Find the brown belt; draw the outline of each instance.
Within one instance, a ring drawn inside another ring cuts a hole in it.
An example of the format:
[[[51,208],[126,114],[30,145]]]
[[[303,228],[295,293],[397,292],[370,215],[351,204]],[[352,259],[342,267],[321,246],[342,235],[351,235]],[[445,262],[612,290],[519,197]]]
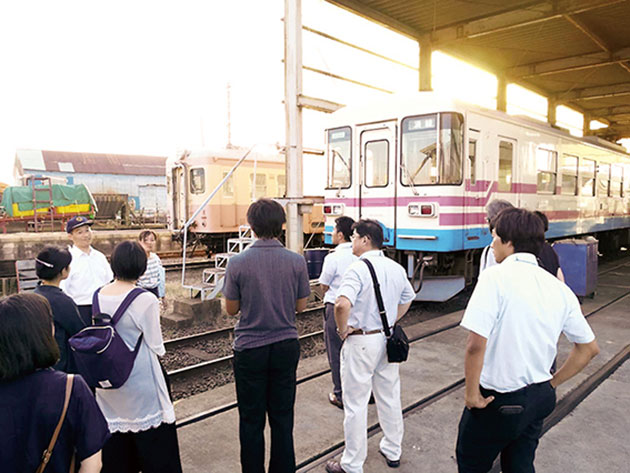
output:
[[[368,331],[367,332],[360,329],[357,329],[348,334],[348,336],[353,335],[366,335],[375,334],[383,332],[383,329],[380,329]]]

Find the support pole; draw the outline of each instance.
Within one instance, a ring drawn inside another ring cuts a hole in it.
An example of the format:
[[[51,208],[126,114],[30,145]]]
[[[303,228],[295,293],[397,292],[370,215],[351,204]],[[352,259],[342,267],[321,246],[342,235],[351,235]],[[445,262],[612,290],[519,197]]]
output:
[[[583,116],[583,121],[584,119],[583,126],[583,136],[587,136],[592,134],[590,129],[591,115],[588,113],[584,113]]]
[[[507,111],[507,82],[505,76],[497,76],[497,110],[505,112]]]
[[[302,218],[300,214],[298,200],[303,198],[302,165],[302,112],[297,100],[302,93],[302,41],[301,0],[285,0],[285,15],[284,19],[285,33],[285,110],[286,132],[286,186],[288,202],[286,208],[287,212],[286,241],[287,248],[298,253],[302,253],[303,247],[303,239]]]
[[[557,101],[552,98],[548,98],[547,119],[548,123],[552,126],[555,126],[557,121],[556,117]]]
[[[421,42],[419,45],[419,91],[432,91],[432,73],[431,69],[432,65],[432,48],[430,42]]]

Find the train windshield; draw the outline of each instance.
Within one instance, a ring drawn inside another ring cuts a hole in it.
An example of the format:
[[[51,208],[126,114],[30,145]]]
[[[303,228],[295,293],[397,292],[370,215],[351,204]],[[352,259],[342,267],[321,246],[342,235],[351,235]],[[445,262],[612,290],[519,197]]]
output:
[[[332,189],[336,189],[349,188],[351,184],[351,128],[348,127],[333,129],[328,131],[328,144],[327,148],[328,168],[328,177],[327,188]]]
[[[407,186],[445,184],[461,184],[462,180],[463,124],[463,115],[456,113],[442,113],[405,118],[402,122],[402,131],[401,178],[402,184]]]

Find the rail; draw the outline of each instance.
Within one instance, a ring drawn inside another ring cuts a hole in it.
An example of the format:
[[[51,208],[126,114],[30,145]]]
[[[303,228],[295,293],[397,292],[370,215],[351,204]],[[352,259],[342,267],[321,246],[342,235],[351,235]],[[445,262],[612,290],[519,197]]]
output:
[[[186,257],[187,239],[189,226],[193,223],[197,216],[201,213],[223,185],[252,151],[256,145],[252,145],[248,150],[231,169],[223,178],[220,182],[210,194],[197,209],[184,225],[181,231],[183,231],[183,245],[182,268],[182,287],[189,289],[194,289],[193,285],[188,287],[185,283]]]

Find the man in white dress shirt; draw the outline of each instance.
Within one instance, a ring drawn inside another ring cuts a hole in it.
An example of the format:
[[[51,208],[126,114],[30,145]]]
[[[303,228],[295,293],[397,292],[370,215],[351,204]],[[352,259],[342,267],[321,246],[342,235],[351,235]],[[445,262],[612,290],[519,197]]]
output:
[[[340,353],[342,341],[337,332],[334,314],[334,305],[343,275],[348,268],[357,258],[352,252],[352,244],[351,240],[353,219],[343,215],[335,220],[335,226],[332,233],[332,244],[337,245],[334,251],[328,254],[324,260],[319,282],[325,292],[324,299],[325,306],[324,325],[324,339],[333,382],[333,392],[328,394],[329,403],[343,410],[341,379],[340,374]]]
[[[494,223],[493,249],[498,265],[486,269],[480,276],[461,323],[469,332],[465,357],[465,407],[460,422],[456,451],[459,473],[489,472],[496,457],[501,454],[501,468],[504,473],[533,473],[535,451],[542,431],[543,419],[553,411],[556,399],[555,388],[582,370],[599,351],[594,335],[582,313],[577,298],[566,285],[538,265],[536,257],[544,241],[543,224],[535,214],[522,209],[511,208],[502,211]],[[574,345],[571,353],[560,369],[552,376],[549,371],[556,355],[558,338],[562,332]]]
[[[390,328],[406,313],[416,295],[407,277],[405,269],[394,261],[386,257],[380,249],[383,242],[383,230],[377,221],[362,219],[353,225],[352,245],[353,253],[361,259],[352,263],[344,275],[335,305],[335,318],[340,336],[344,341],[341,352],[341,376],[343,392],[345,448],[340,462],[331,461],[325,466],[328,473],[361,473],[367,454],[367,415],[370,392],[374,394],[380,426],[384,435],[378,449],[389,467],[395,468],[399,466],[402,451],[403,425],[400,391],[399,364],[387,362],[386,340],[369,269],[363,260],[368,259],[374,266]]]
[[[487,215],[486,220],[489,226],[490,233],[492,234],[493,230],[493,221],[498,215],[502,211],[508,208],[514,208],[510,202],[502,199],[493,199],[486,207],[486,211]],[[479,274],[487,268],[498,264],[494,256],[494,252],[491,245],[487,245],[481,252]]]
[[[105,255],[91,246],[93,236],[91,226],[94,222],[82,216],[75,216],[66,223],[66,231],[73,245],[69,247],[72,258],[69,275],[67,279],[61,282],[60,288],[74,300],[78,307],[81,317],[87,326],[92,325],[92,298],[95,291],[109,282],[113,279],[113,273]]]

